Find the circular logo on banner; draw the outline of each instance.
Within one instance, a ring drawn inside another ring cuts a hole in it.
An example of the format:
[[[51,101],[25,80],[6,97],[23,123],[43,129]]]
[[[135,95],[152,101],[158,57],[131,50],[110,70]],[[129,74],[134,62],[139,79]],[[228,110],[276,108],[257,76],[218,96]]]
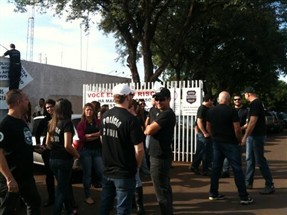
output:
[[[4,138],[4,135],[1,131],[0,133],[0,142],[2,142]]]

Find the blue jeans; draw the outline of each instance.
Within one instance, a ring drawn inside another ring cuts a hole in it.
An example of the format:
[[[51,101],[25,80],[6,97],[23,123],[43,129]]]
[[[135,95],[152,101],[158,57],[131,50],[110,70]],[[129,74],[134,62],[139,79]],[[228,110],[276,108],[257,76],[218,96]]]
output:
[[[84,147],[80,153],[80,159],[83,171],[83,179],[84,193],[86,198],[90,197],[91,195],[90,189],[91,185],[91,177],[92,167],[94,168],[97,176],[101,183],[102,183],[103,168],[102,154],[100,149],[89,149]]]
[[[53,215],[60,215],[62,211],[63,205],[65,203],[65,207],[68,214],[71,213],[72,209],[72,200],[73,194],[71,182],[73,159],[66,160],[64,159],[50,159],[50,166],[56,178],[57,182],[57,187],[54,205],[53,211]]]
[[[222,172],[229,173],[230,166],[229,162],[227,158],[225,158],[224,161],[223,165]]]
[[[246,185],[253,185],[255,168],[255,164],[257,163],[257,165],[258,165],[262,175],[265,180],[265,185],[267,186],[271,186],[273,185],[273,181],[269,166],[265,157],[264,156],[264,146],[266,137],[264,136],[250,136],[247,138],[246,145],[246,161],[247,165],[246,172]]]
[[[115,196],[117,200],[117,215],[126,215],[131,214],[133,197],[135,192],[136,182],[135,177],[126,179],[120,179],[108,178],[104,176],[103,177],[103,184],[101,196],[100,214],[103,215],[107,215],[112,208],[112,206]]]
[[[171,165],[171,159],[160,159],[152,157],[150,157],[150,172],[152,181],[156,196],[160,206],[162,214],[167,215],[172,214],[173,212],[173,202],[172,189],[170,183],[170,176],[169,176]]]
[[[212,142],[210,138],[204,138],[203,134],[201,133],[199,133],[195,135],[197,135],[196,150],[193,160],[193,164],[191,165],[195,168],[193,169],[198,169],[201,162],[202,161],[203,172],[204,171],[208,171],[209,167],[210,165],[211,167],[212,153]]]
[[[210,196],[216,196],[220,193],[218,192],[219,186],[219,177],[220,177],[224,159],[226,157],[228,160],[233,170],[235,183],[237,187],[240,198],[243,199],[247,197],[248,195],[245,184],[245,179],[242,168],[241,150],[241,146],[237,144],[230,144],[217,142],[213,142],[213,162],[211,178],[210,192]]]
[[[41,198],[39,194],[33,177],[31,177],[31,178],[23,180],[24,179],[20,180],[17,181],[19,188],[19,193],[14,193],[8,192],[8,189],[6,183],[1,183],[0,186],[0,214],[7,215],[12,215],[17,214],[16,209],[18,202],[19,204],[20,197],[22,198],[27,208],[26,212],[27,214],[28,215],[40,215],[41,213]]]

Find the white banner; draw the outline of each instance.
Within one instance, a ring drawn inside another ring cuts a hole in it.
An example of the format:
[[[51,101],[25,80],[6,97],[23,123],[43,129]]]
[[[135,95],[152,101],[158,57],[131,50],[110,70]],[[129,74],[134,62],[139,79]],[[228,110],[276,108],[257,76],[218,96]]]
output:
[[[9,66],[9,58],[0,57],[0,81],[3,80],[3,81],[8,80],[9,80],[8,76]],[[33,78],[31,76],[23,66],[22,65],[21,76],[21,77],[19,85],[19,89],[21,89],[23,88],[33,80]]]
[[[8,93],[9,88],[4,87],[0,87],[0,109],[8,109],[8,108],[5,98],[7,91]]]

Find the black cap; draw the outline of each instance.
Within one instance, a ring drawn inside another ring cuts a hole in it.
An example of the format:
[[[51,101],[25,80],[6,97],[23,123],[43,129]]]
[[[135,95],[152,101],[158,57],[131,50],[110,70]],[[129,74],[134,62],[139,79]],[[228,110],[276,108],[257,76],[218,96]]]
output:
[[[249,93],[255,93],[255,91],[253,87],[249,87],[245,88],[245,89],[242,93],[242,94]]]
[[[163,87],[155,91],[155,95],[154,93],[153,97],[163,97],[170,98],[171,95],[169,89]]]

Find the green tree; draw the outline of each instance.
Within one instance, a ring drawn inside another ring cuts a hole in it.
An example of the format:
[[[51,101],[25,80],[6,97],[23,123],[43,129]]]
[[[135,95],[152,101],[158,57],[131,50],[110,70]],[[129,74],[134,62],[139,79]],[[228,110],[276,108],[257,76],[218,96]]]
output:
[[[137,65],[137,61],[142,58],[144,66],[145,81],[155,81],[165,70],[173,80],[197,79],[206,80],[206,91],[225,89],[234,92],[247,85],[253,85],[263,89],[278,78],[279,73],[286,73],[286,16],[287,18],[286,0],[277,1],[267,0],[254,1],[248,0],[183,0],[179,1],[171,0],[70,0],[64,1],[60,0],[10,0],[16,4],[18,11],[24,10],[26,5],[36,5],[43,9],[51,8],[55,9],[55,13],[61,15],[63,11],[68,12],[68,20],[81,19],[88,30],[92,17],[99,12],[102,18],[98,26],[106,33],[112,33],[117,40],[116,45],[120,58],[130,69],[133,81],[140,82]]]

